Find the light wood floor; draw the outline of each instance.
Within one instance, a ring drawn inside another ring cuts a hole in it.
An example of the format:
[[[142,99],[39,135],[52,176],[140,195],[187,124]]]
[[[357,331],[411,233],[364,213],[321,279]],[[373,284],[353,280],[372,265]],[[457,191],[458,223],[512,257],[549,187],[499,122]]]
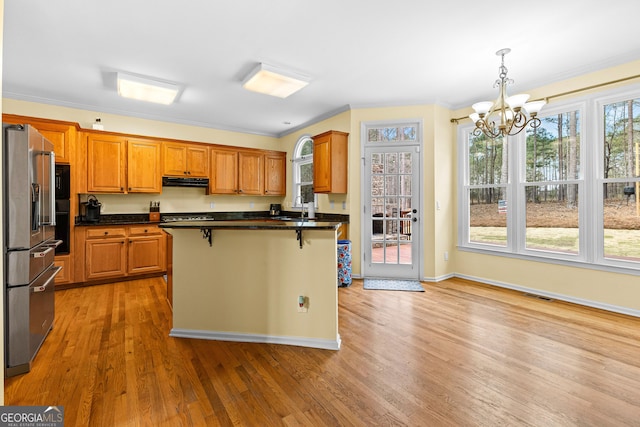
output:
[[[129,426],[302,425],[521,426],[640,426],[640,319],[562,303],[542,301],[513,292],[454,279],[435,284],[425,284],[425,293],[377,291],[363,291],[361,280],[339,291],[339,327],[343,342],[342,350],[334,351],[274,345],[206,341],[168,337],[171,314],[165,300],[165,285],[161,279],[149,279],[56,292],[57,317],[55,327],[36,359],[32,372],[5,381],[6,405],[64,405],[67,426]]]

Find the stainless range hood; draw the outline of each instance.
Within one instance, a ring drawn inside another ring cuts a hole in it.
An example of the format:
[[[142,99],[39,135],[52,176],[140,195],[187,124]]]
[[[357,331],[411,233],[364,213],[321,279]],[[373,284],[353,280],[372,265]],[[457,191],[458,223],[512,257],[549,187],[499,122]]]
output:
[[[162,185],[168,187],[194,187],[207,188],[209,184],[209,178],[179,177],[172,177],[164,176],[162,180]]]

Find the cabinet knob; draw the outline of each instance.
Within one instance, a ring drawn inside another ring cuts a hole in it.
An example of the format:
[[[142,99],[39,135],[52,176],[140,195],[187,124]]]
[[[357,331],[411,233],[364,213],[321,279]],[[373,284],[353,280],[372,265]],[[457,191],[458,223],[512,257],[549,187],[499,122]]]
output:
[[[110,232],[106,231],[105,230],[104,235],[108,235],[109,233]]]
[[[145,229],[144,232],[147,233],[148,231],[149,230]]]
[[[120,190],[122,191],[125,189],[122,187],[120,187]]]
[[[133,189],[130,187],[129,186],[128,191],[131,191]]]

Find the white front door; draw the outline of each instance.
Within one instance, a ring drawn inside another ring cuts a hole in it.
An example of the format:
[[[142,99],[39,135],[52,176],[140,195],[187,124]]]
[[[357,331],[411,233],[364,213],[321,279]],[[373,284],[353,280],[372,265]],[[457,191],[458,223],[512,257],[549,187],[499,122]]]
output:
[[[363,273],[364,277],[394,278],[420,280],[420,250],[421,230],[420,214],[421,186],[420,160],[421,155],[418,123],[408,124],[377,126],[372,127],[377,133],[367,126],[364,134],[369,140],[364,142],[363,202],[364,206],[363,221],[363,246],[364,251]]]

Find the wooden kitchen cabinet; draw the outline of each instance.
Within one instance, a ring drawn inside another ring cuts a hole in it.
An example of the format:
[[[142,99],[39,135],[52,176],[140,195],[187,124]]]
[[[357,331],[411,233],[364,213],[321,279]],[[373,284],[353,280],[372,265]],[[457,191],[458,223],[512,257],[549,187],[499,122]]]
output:
[[[264,195],[264,155],[262,152],[246,151],[238,151],[238,194],[249,195]]]
[[[264,158],[264,176],[264,194],[270,196],[284,196],[286,193],[286,153],[282,152],[266,152]]]
[[[210,152],[211,164],[211,174],[209,182],[209,194],[237,194],[238,184],[238,150],[219,148],[211,148]]]
[[[57,267],[62,267],[59,273],[55,276],[54,283],[58,285],[70,283],[74,280],[73,279],[72,259],[71,255],[55,255],[54,265]]]
[[[211,171],[209,193],[214,194],[265,195],[284,195],[286,191],[286,153],[282,152],[247,149],[236,149],[216,146],[211,148],[210,152],[211,162]]]
[[[132,225],[123,227],[115,226],[104,226],[86,227],[83,234],[84,240],[84,281],[90,281],[108,279],[115,279],[144,274],[161,273],[166,271],[166,234],[155,225]]]
[[[260,195],[264,195],[264,155],[262,151],[240,150],[215,147],[210,149],[211,159],[211,172],[209,194],[229,194]]]
[[[161,143],[142,139],[127,139],[127,192],[146,193],[161,193],[162,178],[160,170],[161,148]]]
[[[56,163],[73,163],[72,158],[75,148],[75,141],[77,134],[77,125],[73,123],[54,121],[43,119],[11,115],[3,115],[3,122],[15,124],[30,124],[42,134],[46,138],[54,144],[54,150],[56,158]]]
[[[85,281],[124,277],[127,273],[127,249],[126,232],[125,228],[110,228],[100,227],[94,228],[93,227],[85,229]]]
[[[126,185],[126,139],[122,136],[94,133],[87,134],[87,191],[91,193],[97,192],[114,193],[124,193]]]
[[[315,193],[347,193],[347,188],[348,146],[348,133],[337,131],[329,131],[313,137],[314,145],[313,151],[314,171],[314,183],[313,185]]]
[[[87,133],[87,192],[92,193],[160,193],[162,180],[160,173],[161,144],[156,141],[139,138],[127,138],[126,136],[97,133]]]
[[[132,226],[129,228],[128,267],[128,275],[161,272],[166,271],[166,237],[162,230],[154,226]]]
[[[190,144],[174,142],[165,142],[163,145],[163,165],[162,172],[164,176],[176,176],[203,177],[205,178],[209,176],[209,147],[202,145]]]

